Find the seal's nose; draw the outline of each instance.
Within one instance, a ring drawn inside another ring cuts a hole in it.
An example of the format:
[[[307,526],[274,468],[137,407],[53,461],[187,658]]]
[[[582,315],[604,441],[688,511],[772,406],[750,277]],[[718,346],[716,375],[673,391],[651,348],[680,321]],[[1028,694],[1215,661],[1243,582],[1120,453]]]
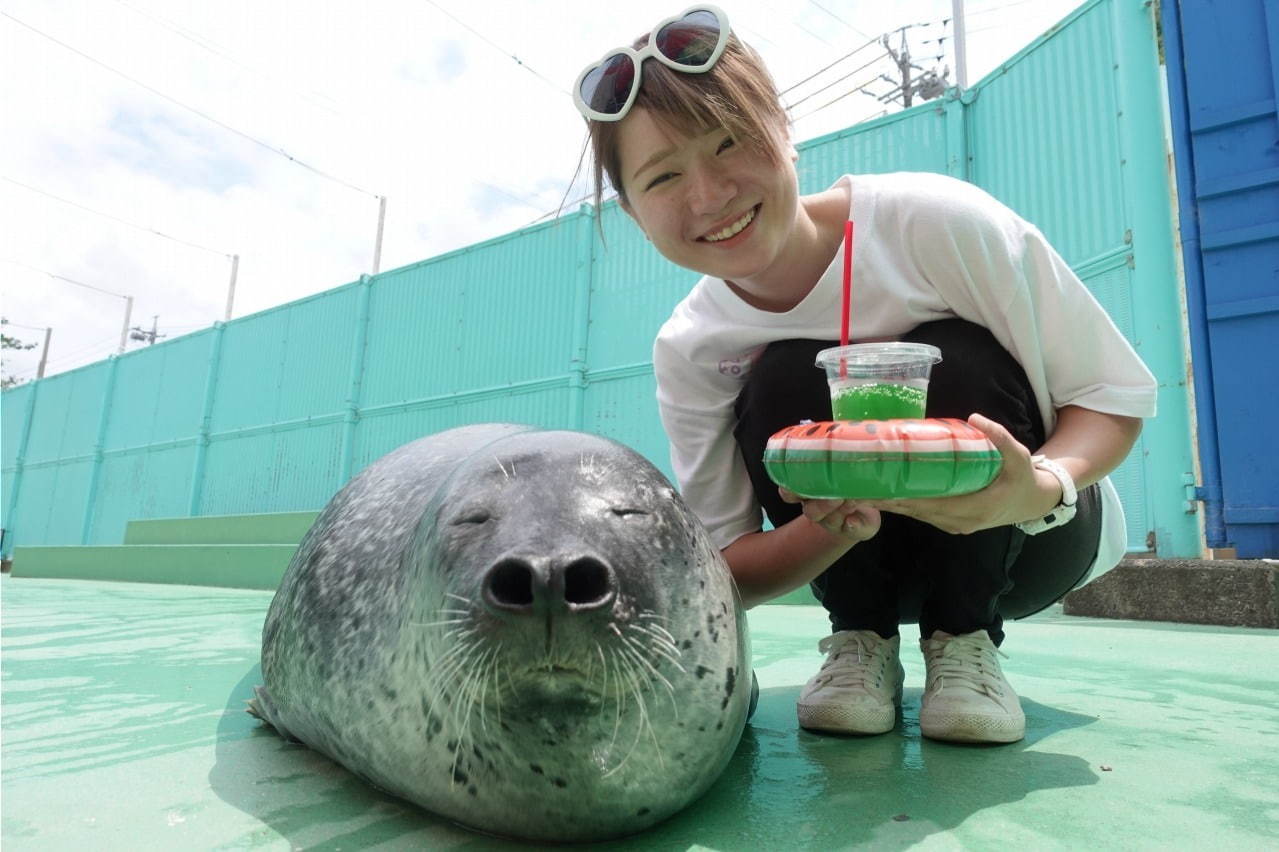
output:
[[[499,560],[488,569],[483,581],[483,598],[491,609],[507,613],[562,612],[578,612],[602,609],[611,604],[616,594],[614,574],[608,565],[593,556],[581,556],[570,559],[535,559],[508,556]]]

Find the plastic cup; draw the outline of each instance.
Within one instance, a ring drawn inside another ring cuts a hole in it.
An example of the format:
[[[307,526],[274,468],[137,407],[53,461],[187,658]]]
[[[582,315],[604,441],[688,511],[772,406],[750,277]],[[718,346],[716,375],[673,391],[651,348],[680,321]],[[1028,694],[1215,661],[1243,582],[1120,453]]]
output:
[[[899,342],[856,344],[826,349],[817,354],[816,364],[826,370],[831,395],[833,420],[848,420],[922,419],[925,415],[928,384],[932,365],[941,361],[941,352],[937,347],[926,344]]]

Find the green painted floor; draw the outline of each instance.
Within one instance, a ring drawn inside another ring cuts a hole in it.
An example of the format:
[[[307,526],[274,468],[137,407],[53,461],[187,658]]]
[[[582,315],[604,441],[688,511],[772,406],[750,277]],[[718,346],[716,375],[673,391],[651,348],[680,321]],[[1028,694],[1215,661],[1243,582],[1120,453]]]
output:
[[[1022,743],[1001,747],[960,747],[921,740],[916,725],[923,663],[913,649],[904,654],[908,678],[903,721],[888,735],[863,739],[816,736],[797,730],[793,704],[801,685],[820,662],[815,642],[827,630],[823,612],[813,606],[767,606],[751,612],[755,663],[762,689],[760,706],[729,769],[707,796],[670,821],[637,838],[598,846],[603,849],[829,850],[850,848],[993,849],[1279,849],[1279,632],[1069,618],[1053,612],[1010,626],[1005,667],[1027,710],[1028,736]],[[3,578],[0,588],[3,629],[3,824],[0,840],[6,852],[53,849],[503,849],[517,846],[467,832],[385,796],[304,747],[285,744],[243,712],[243,700],[256,680],[259,633],[270,592],[118,583]]]

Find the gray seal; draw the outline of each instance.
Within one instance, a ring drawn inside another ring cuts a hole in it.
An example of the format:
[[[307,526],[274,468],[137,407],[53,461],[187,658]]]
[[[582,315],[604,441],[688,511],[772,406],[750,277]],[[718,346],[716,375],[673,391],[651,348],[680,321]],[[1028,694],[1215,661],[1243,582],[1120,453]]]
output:
[[[596,435],[505,424],[484,424],[445,431],[407,444],[368,466],[328,503],[300,545],[270,606],[263,630],[262,665],[265,686],[256,688],[249,712],[378,786],[437,814],[481,831],[536,840],[597,840],[633,833],[664,819],[699,797],[723,771],[741,735],[751,702],[748,637],[741,603],[727,566],[699,522],[660,472],[636,452]]]

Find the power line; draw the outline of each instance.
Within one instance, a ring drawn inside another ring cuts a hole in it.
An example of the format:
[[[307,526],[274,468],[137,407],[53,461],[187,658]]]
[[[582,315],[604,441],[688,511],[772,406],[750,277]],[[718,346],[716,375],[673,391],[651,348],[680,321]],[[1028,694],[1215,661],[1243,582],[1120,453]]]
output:
[[[793,120],[795,122],[811,116],[851,95],[864,90],[869,86],[878,81],[878,77],[867,81],[867,82],[840,95],[828,102]]]
[[[216,43],[164,17],[138,7],[124,0],[113,1],[149,19],[161,27],[167,29],[203,49],[220,57],[244,70],[257,75],[275,79],[274,75],[245,64],[230,54],[220,49]],[[341,115],[340,111],[328,104],[321,103],[310,95],[291,86],[284,86],[296,94],[328,112]]]
[[[965,10],[964,17],[971,17],[1025,4],[1033,0],[1014,0],[1014,2],[1010,2],[974,10]]]
[[[20,262],[9,259],[0,259],[0,262],[3,262],[22,267],[35,272],[79,286],[87,288],[102,293],[116,297],[125,298],[129,298],[128,296],[91,285]]]
[[[878,38],[872,38],[849,53],[844,55],[805,78],[779,92],[779,95],[784,95],[803,84],[813,79],[846,59],[851,57],[865,48],[878,43]]]
[[[88,207],[53,194],[5,176],[0,175],[1,179],[34,193],[41,195],[106,219],[171,240],[191,247],[229,258],[230,254],[169,235],[152,228],[146,227]]]
[[[562,88],[534,69],[514,54],[503,48],[432,0],[423,0],[427,3],[489,45],[499,51],[562,94],[571,95],[567,89]]]
[[[837,46],[819,34],[814,32],[801,24],[793,18],[789,18],[788,23],[806,33],[810,36],[833,48],[837,48]],[[765,6],[774,12],[778,17],[782,16],[782,12],[764,0],[760,0],[761,5]]]
[[[15,323],[6,319],[0,325],[15,328],[33,331],[45,331],[47,327],[33,327]]]
[[[818,89],[789,105],[790,110],[791,109],[840,83],[876,63],[881,61],[889,55],[886,51],[878,55],[868,62],[839,78]]]
[[[868,35],[849,24],[839,16],[814,0],[807,0],[811,5],[819,9],[850,30],[863,38],[870,38]]]
[[[287,159],[317,175],[374,198],[380,198],[380,196],[333,175],[327,173],[295,157],[287,152],[217,119],[158,90],[35,28],[4,11],[0,11],[0,15],[94,64],[144,89],[149,92],[222,128]]]

